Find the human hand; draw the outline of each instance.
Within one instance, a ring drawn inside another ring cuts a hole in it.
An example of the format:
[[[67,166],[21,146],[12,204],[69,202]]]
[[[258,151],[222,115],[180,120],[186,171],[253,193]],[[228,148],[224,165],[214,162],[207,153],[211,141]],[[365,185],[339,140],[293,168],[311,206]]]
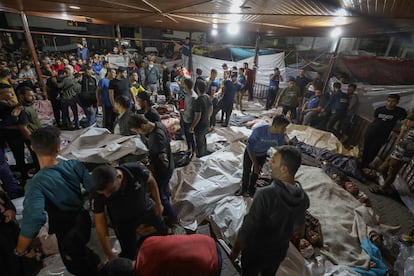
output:
[[[14,220],[16,215],[16,212],[13,210],[7,210],[3,212],[3,216],[5,217],[5,222],[7,223]]]
[[[23,109],[23,106],[21,105],[16,106],[13,110],[12,109],[11,115],[15,117],[19,116]]]
[[[254,171],[256,174],[260,174],[261,170],[261,166],[257,164],[255,164],[254,167]]]
[[[163,205],[160,203],[158,204],[156,204],[154,208],[154,212],[157,217],[161,217],[164,209]]]
[[[191,128],[190,126],[189,133],[193,133],[192,134],[194,133],[194,128]]]

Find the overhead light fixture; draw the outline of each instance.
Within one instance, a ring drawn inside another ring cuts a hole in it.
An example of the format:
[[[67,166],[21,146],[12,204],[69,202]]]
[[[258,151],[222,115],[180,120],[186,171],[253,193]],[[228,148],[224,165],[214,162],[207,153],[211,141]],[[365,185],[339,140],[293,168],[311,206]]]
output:
[[[215,23],[213,24],[212,25],[213,29],[217,29],[218,27],[219,26]]]
[[[233,23],[229,23],[231,24],[228,24],[227,28],[227,32],[231,35],[236,35],[239,31],[239,24]]]
[[[65,12],[63,12],[61,14],[63,17],[67,17],[69,15]]]
[[[348,16],[349,14],[347,10],[342,8],[341,8],[337,10],[336,10],[334,14],[336,16]]]
[[[330,36],[333,38],[337,38],[341,36],[342,32],[342,28],[338,27],[336,27],[331,31]]]
[[[79,6],[71,5],[68,7],[71,9],[80,10],[81,8]]]
[[[244,10],[247,9],[252,9],[252,7],[250,6],[240,6],[240,9]]]
[[[212,29],[211,32],[212,37],[213,36],[217,36],[218,32],[218,30],[216,29]]]
[[[159,19],[154,21],[157,23],[162,23],[163,21]]]

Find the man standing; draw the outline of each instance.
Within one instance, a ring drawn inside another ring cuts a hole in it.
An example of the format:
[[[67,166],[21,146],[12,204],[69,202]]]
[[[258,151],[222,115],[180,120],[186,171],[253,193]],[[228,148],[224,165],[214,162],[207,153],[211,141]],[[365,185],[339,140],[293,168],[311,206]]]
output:
[[[168,132],[164,125],[160,122],[151,122],[141,115],[135,114],[130,117],[129,124],[130,130],[138,134],[144,135],[148,136],[147,145],[149,152],[150,168],[154,176],[157,183],[162,203],[165,209],[165,212],[169,219],[169,224],[174,224],[178,220],[175,212],[171,205],[170,200],[169,182],[174,168],[174,161],[172,155],[170,144],[170,140]]]
[[[110,65],[108,61],[103,61],[102,64],[102,68],[99,73],[99,80],[101,80],[105,77],[107,73],[110,68]]]
[[[362,157],[361,168],[366,168],[374,159],[377,154],[381,148],[386,142],[389,135],[395,126],[398,121],[404,120],[408,113],[402,108],[397,106],[399,102],[400,96],[397,94],[390,94],[387,96],[386,105],[379,107],[374,111],[374,118],[373,122],[369,125],[366,131],[364,139],[364,144]]]
[[[163,61],[161,62],[162,72],[162,85],[164,96],[165,94],[166,101],[168,101],[172,99],[172,96],[170,90],[171,77],[171,73],[166,64],[165,61]]]
[[[224,84],[224,89],[223,93],[221,109],[222,109],[222,125],[223,127],[227,127],[233,110],[233,104],[235,96],[241,89],[241,85],[238,83],[237,78],[237,72],[232,72],[231,79],[226,80]],[[224,119],[224,114],[226,118]]]
[[[186,37],[184,42],[182,45],[182,53],[181,51],[182,58],[182,62],[184,67],[188,70],[190,70],[190,58],[192,54],[192,49],[193,45],[191,42],[189,37]]]
[[[90,126],[94,124],[96,119],[97,105],[96,91],[97,87],[97,83],[95,77],[93,76],[94,72],[92,67],[88,66],[85,72],[82,77],[81,86],[81,92],[78,98],[81,106],[87,118],[87,126]]]
[[[128,78],[127,77],[127,71],[125,68],[122,68],[118,69],[118,74],[116,78],[110,81],[109,92],[110,100],[113,107],[115,103],[115,98],[122,95],[126,95],[138,110],[138,105],[133,93],[133,91],[131,88],[131,84]]]
[[[159,122],[161,121],[160,116],[157,110],[152,107],[152,103],[149,94],[146,92],[140,92],[137,97],[138,105],[140,108],[137,113],[142,114],[151,122]]]
[[[151,58],[149,61],[148,67],[146,71],[146,88],[153,93],[157,93],[159,89],[160,74],[158,70],[154,65],[154,62]]]
[[[210,118],[213,111],[213,106],[209,96],[205,94],[206,87],[206,83],[202,80],[196,81],[196,90],[199,96],[196,100],[194,105],[194,109],[195,115],[189,131],[195,134],[196,144],[196,153],[199,158],[204,156],[207,154],[207,150],[206,135],[207,135],[210,123]]]
[[[340,136],[340,131],[335,129],[336,122],[341,122],[346,116],[349,104],[349,98],[347,93],[342,93],[341,88],[341,84],[337,82],[334,85],[334,91],[327,104],[324,109],[331,114],[327,124],[327,130],[332,133],[339,138]]]
[[[296,85],[299,89],[298,100],[299,98],[299,104],[302,104],[302,100],[305,93],[306,88],[309,82],[311,82],[312,81],[305,76],[305,71],[304,69],[300,69],[299,72],[299,76],[297,76],[295,81]]]
[[[281,80],[283,83],[283,77],[282,77],[278,68],[275,68],[273,74],[270,75],[269,88],[266,104],[266,110],[267,110],[274,106],[274,105],[276,98],[277,93],[279,89],[279,84]]]
[[[246,61],[244,64],[244,72],[246,79],[245,89],[248,91],[248,101],[253,101],[253,95],[254,77],[254,71],[248,67],[248,63]]]
[[[163,206],[162,206],[156,182],[153,176],[147,168],[142,164],[138,162],[132,163],[125,163],[118,167],[114,168],[108,165],[99,166],[92,172],[93,196],[92,207],[96,226],[96,230],[104,252],[110,260],[119,257],[111,251],[111,246],[108,240],[108,227],[104,211],[106,206],[114,229],[122,250],[119,256],[131,259],[135,258],[138,244],[136,236],[136,230],[139,225],[145,223],[154,226],[157,230],[159,234],[166,234],[166,228],[163,222],[162,217]],[[150,192],[151,198],[148,197],[147,188]]]
[[[358,109],[359,105],[359,99],[358,94],[354,93],[356,92],[356,87],[358,87],[354,84],[349,84],[348,87],[347,92],[349,100],[349,103],[345,118],[342,121],[340,126],[341,130],[341,142],[343,143],[347,142],[348,139],[351,132],[352,125]]]
[[[210,117],[210,130],[214,130],[214,129],[216,122],[216,115],[220,108],[219,106],[218,97],[215,97],[215,94],[220,91],[221,85],[220,80],[217,76],[217,70],[215,69],[211,69],[210,76],[208,80],[207,86],[207,90],[206,94],[209,96],[213,106],[213,111]]]
[[[270,162],[271,174],[273,181],[269,186],[259,189],[255,196],[249,211],[244,219],[231,253],[230,260],[234,261],[238,256],[241,250],[241,257],[242,275],[257,276],[255,275],[270,276],[275,275],[281,263],[285,257],[289,246],[289,242],[296,231],[300,236],[304,236],[305,224],[305,212],[309,205],[309,199],[307,195],[303,190],[299,182],[295,181],[295,175],[301,164],[301,153],[293,147],[287,146],[281,146],[273,156]]]
[[[241,188],[234,194],[238,196],[242,195],[247,197],[254,195],[256,187],[256,182],[261,171],[261,168],[265,162],[267,157],[267,152],[270,147],[281,146],[289,142],[288,138],[285,133],[286,129],[290,122],[282,115],[276,115],[273,120],[271,125],[264,125],[256,127],[248,138],[243,160],[243,172]]]
[[[188,150],[192,157],[196,150],[196,144],[195,144],[193,132],[190,131],[193,122],[195,117],[194,112],[194,104],[197,98],[198,97],[196,93],[193,89],[193,83],[191,79],[184,79],[184,89],[186,93],[184,100],[184,110],[182,114],[183,123],[184,127],[184,132],[187,144]]]
[[[295,121],[296,117],[296,109],[299,103],[299,97],[298,99],[299,90],[295,83],[295,82],[294,78],[290,78],[288,82],[288,87],[284,88],[281,92],[276,102],[276,107],[282,106],[283,110],[282,109],[282,114],[285,115],[289,112],[290,112],[290,119]]]
[[[103,126],[109,130],[112,130],[113,126],[113,122],[115,121],[116,115],[113,109],[114,108],[111,102],[109,95],[109,91],[110,81],[116,77],[116,70],[109,68],[108,69],[106,76],[98,82],[98,86],[96,90],[97,105],[102,107],[103,115],[103,122],[104,120]]]
[[[47,211],[49,224],[49,233],[56,233],[60,255],[65,266],[70,273],[77,275],[96,275],[101,265],[99,257],[86,246],[90,239],[91,221],[88,211],[84,209],[81,189],[81,185],[89,192],[91,187],[90,176],[83,164],[76,160],[70,160],[58,163],[56,157],[60,150],[60,131],[53,127],[43,127],[34,132],[31,137],[31,145],[38,157],[41,169],[28,183],[25,188],[25,195],[22,225],[20,234],[15,252],[17,256],[26,256],[31,243],[47,220],[46,215]]]

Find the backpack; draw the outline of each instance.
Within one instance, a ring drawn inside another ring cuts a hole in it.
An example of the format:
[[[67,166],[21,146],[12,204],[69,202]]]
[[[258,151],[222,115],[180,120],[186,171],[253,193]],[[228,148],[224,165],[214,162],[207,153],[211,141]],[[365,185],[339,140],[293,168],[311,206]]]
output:
[[[68,87],[63,89],[61,94],[62,98],[62,102],[70,104],[72,104],[76,102],[76,97],[81,91],[81,84],[77,81],[74,79],[72,79],[72,84]]]

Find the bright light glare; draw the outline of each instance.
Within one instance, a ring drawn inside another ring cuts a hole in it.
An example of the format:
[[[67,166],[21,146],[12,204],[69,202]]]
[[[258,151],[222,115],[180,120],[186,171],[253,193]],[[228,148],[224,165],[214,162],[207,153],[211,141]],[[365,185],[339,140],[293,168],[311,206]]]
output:
[[[332,38],[336,38],[340,37],[341,33],[342,35],[342,29],[340,27],[336,27],[331,31],[330,35]]]
[[[218,33],[217,29],[212,29],[211,31],[211,35],[214,36],[216,36]]]
[[[71,9],[75,9],[77,10],[81,9],[79,6],[70,5],[69,8]]]
[[[228,24],[227,28],[227,32],[231,35],[236,35],[239,31],[239,25],[234,23],[229,23],[231,24]]]
[[[61,14],[63,17],[67,17],[69,15],[65,12],[63,12]]]
[[[218,27],[218,25],[214,23],[215,24],[212,24],[213,29],[217,29]]]
[[[336,10],[334,14],[336,16],[348,16],[348,14],[347,10],[346,10],[342,8],[341,8],[337,10]]]

